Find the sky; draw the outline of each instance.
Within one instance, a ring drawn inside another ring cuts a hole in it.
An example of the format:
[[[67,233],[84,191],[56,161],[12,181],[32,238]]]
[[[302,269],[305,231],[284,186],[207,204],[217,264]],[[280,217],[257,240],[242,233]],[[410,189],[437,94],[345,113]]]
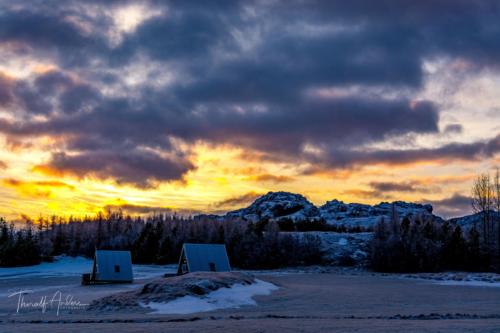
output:
[[[500,7],[499,1],[386,1],[198,1],[152,1],[42,0],[0,1],[0,215],[10,219],[43,215],[84,215],[117,208],[129,213],[174,212],[185,214],[200,212],[220,213],[247,205],[260,195],[279,190],[301,193],[318,206],[332,199],[373,204],[383,201],[405,200],[433,204],[435,213],[447,217],[470,214],[470,187],[476,174],[491,171],[500,164]]]

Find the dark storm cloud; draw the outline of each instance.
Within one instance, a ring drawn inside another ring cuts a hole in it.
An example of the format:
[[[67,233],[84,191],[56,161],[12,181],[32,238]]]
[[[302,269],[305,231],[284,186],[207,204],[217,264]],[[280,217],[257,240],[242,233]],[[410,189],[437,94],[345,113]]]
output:
[[[455,193],[454,195],[448,198],[443,199],[436,201],[433,203],[449,207],[459,208],[463,208],[465,207],[470,208],[471,203],[471,199],[470,197],[461,195],[462,194]]]
[[[286,103],[266,105],[262,112],[255,103],[242,105],[243,112],[236,112],[234,104],[205,104],[206,112],[199,114],[197,108],[180,110],[177,104],[168,100],[168,96],[151,94],[149,100],[136,101],[123,98],[105,98],[89,84],[75,81],[63,73],[53,71],[35,78],[32,83],[22,82],[17,84],[16,98],[28,113],[45,114],[61,110],[48,121],[34,121],[12,122],[0,119],[0,130],[14,136],[59,135],[69,135],[67,143],[70,148],[80,150],[104,148],[110,145],[141,144],[169,148],[168,134],[190,141],[202,139],[220,143],[230,142],[234,144],[249,145],[255,148],[263,147],[270,150],[298,153],[304,143],[334,143],[348,145],[354,140],[359,144],[382,139],[389,136],[410,133],[430,133],[438,131],[438,111],[432,103],[424,101],[412,102],[404,99],[390,100],[356,96],[331,99],[303,98],[297,106]],[[72,114],[82,110],[90,111]]]
[[[500,43],[496,37],[500,31],[498,4],[487,2],[477,5],[467,2],[438,2],[435,7],[426,4],[410,5],[406,2],[386,1],[375,5],[362,1],[355,5],[341,1],[323,1],[315,5],[285,2],[279,2],[265,8],[262,18],[249,21],[234,19],[233,9],[217,8],[209,24],[203,11],[198,11],[198,15],[185,15],[185,21],[192,22],[183,34],[176,34],[172,26],[184,27],[169,17],[160,18],[140,28],[135,37],[144,40],[163,33],[172,38],[138,45],[138,49],[145,50],[157,58],[175,57],[177,51],[186,51],[184,35],[189,36],[199,27],[198,33],[187,39],[194,42],[188,51],[196,50],[199,46],[205,53],[186,54],[191,57],[186,67],[195,80],[190,86],[183,85],[175,91],[175,95],[189,101],[253,101],[295,99],[302,88],[313,85],[340,85],[357,84],[417,87],[422,83],[422,60],[439,56],[462,58],[483,64],[497,64],[500,51]],[[228,33],[232,29],[251,30],[251,28],[263,28],[264,40],[248,52],[241,52],[238,45]],[[204,57],[216,48],[238,55],[221,61]],[[304,34],[308,26],[316,27],[319,32]],[[153,35],[149,25],[154,25],[157,29]]]
[[[236,59],[219,62],[215,64],[204,63],[189,70],[196,79],[191,85],[178,87],[173,91],[180,99],[193,102],[292,102],[300,100],[302,90],[309,87],[336,86],[355,84],[401,86],[419,86],[421,79],[420,59],[399,53],[395,54],[394,50],[376,45],[356,36],[325,37],[310,39],[294,36],[281,36],[272,35],[265,45],[259,47],[255,54],[251,56],[244,55]],[[371,49],[377,49],[377,55],[370,56]]]
[[[454,217],[463,216],[471,213],[471,198],[458,193],[455,193],[450,197],[439,200],[422,200],[422,202],[428,203],[432,203],[433,206],[437,214],[441,215],[447,218]]]
[[[270,182],[278,184],[281,183],[285,183],[290,182],[296,180],[292,177],[283,175],[277,175],[269,174],[265,173],[267,174],[259,174],[248,178],[258,182]]]
[[[227,142],[272,152],[281,152],[287,154],[296,154],[301,152],[303,144],[307,143],[316,144],[333,144],[345,146],[357,145],[382,139],[386,137],[410,132],[421,133],[431,133],[437,131],[438,114],[434,106],[428,102],[417,103],[415,107],[411,107],[409,101],[399,100],[376,100],[357,97],[325,101],[306,101],[296,106],[271,106],[270,110],[266,112],[255,111],[250,108],[248,112],[241,113],[229,108],[209,110],[205,115],[189,117],[183,127],[190,129],[179,133],[175,127],[171,132],[186,139],[207,139],[211,141],[220,143]]]
[[[417,190],[417,185],[413,182],[400,182],[402,183],[394,182],[372,182],[369,184],[371,188],[379,192],[412,192]]]
[[[500,135],[498,135],[490,140],[470,143],[453,143],[434,148],[409,149],[365,150],[355,150],[337,149],[333,148],[327,151],[326,158],[321,158],[315,159],[320,165],[322,161],[327,161],[327,165],[333,167],[343,167],[358,166],[374,164],[409,164],[415,162],[431,161],[440,162],[457,160],[470,161],[491,157],[500,152]]]
[[[12,187],[20,187],[27,186],[42,187],[59,188],[63,188],[71,190],[73,190],[76,188],[74,186],[58,181],[24,181],[16,179],[10,178],[6,178],[1,181],[5,184]]]
[[[6,76],[0,72],[0,106],[5,106],[11,103],[13,99],[12,87],[12,83],[10,79]]]
[[[65,143],[70,150],[83,151],[100,150],[109,148],[126,149],[131,149],[141,145],[153,148],[171,148],[170,142],[166,136],[166,124],[169,116],[153,111],[149,112],[142,110],[136,105],[125,99],[100,99],[94,95],[90,100],[100,102],[88,112],[73,113],[74,107],[64,110],[68,112],[51,116],[49,121],[42,120],[24,121],[11,121],[0,118],[0,131],[6,133],[12,137],[34,137],[42,135],[67,136]],[[68,104],[80,106],[90,101],[80,95],[76,98],[65,100],[63,94],[60,100],[63,106]],[[29,110],[33,113],[40,113],[33,109]]]
[[[219,208],[228,207],[239,206],[246,205],[251,203],[261,196],[263,194],[261,194],[254,192],[249,192],[242,195],[229,198],[215,203],[214,206]]]
[[[346,22],[365,24],[366,31],[373,30],[383,31],[384,36],[382,40],[390,43],[402,35],[406,35],[406,40],[414,43],[409,45],[417,45],[415,57],[442,55],[466,58],[477,64],[499,66],[500,40],[496,37],[500,32],[500,3],[494,0],[477,2],[463,0],[455,1],[447,0],[412,2],[393,0],[388,0],[373,2],[359,0],[349,1],[336,0],[338,1],[316,1],[316,7],[307,2],[302,10],[310,8],[314,16],[328,21],[334,18]],[[405,44],[394,43],[393,47],[398,50],[405,49]]]
[[[414,101],[424,82],[423,61],[443,58],[469,62],[472,68],[485,67],[496,71],[500,60],[500,5],[496,2],[443,1],[423,2],[387,1],[374,2],[353,0],[305,2],[300,1],[254,2],[220,1],[211,3],[154,1],[144,3],[164,8],[164,13],[141,23],[135,31],[124,34],[116,46],[108,40],[114,22],[101,9],[120,5],[120,1],[92,3],[100,6],[88,15],[79,6],[85,2],[28,2],[24,5],[0,5],[0,43],[20,43],[28,45],[32,57],[50,58],[61,68],[14,84],[0,75],[0,106],[14,104],[25,112],[15,120],[0,119],[0,130],[12,140],[47,135],[62,138],[64,143],[58,147],[50,147],[54,152],[45,168],[84,177],[88,175],[143,186],[179,178],[193,167],[171,138],[178,138],[190,144],[201,141],[217,144],[229,144],[258,151],[272,159],[299,162],[312,162],[327,168],[347,168],[372,164],[400,164],[431,160],[470,160],[492,156],[500,151],[499,136],[487,142],[454,143],[434,148],[368,150],[366,146],[399,136],[439,132],[439,111],[434,101]],[[151,80],[117,96],[116,91],[126,78],[125,66],[142,64],[175,69],[174,80],[165,86]],[[458,123],[446,126],[443,133],[458,133],[463,129]],[[309,145],[323,152],[315,155],[304,150]],[[321,88],[330,89],[332,96],[317,94]]]
[[[167,207],[153,206],[139,205],[127,203],[122,204],[110,205],[103,206],[104,210],[113,212],[116,211],[121,210],[127,213],[132,214],[140,214],[161,213],[166,213],[170,214],[174,212],[172,209]]]
[[[200,211],[188,209],[176,209],[168,207],[161,206],[141,205],[125,202],[117,204],[107,205],[106,204],[103,208],[104,211],[108,211],[113,212],[122,211],[128,214],[135,215],[164,214],[176,216],[186,216],[186,217],[201,213]]]
[[[82,15],[82,11],[61,6],[60,2],[50,4],[37,2],[31,4],[27,1],[26,8],[19,9],[21,3],[11,9],[6,5],[0,5],[0,43],[23,43],[32,49],[28,51],[35,55],[45,57],[51,55],[55,55],[60,65],[68,67],[86,64],[97,56],[105,55],[110,50],[104,38],[99,35],[87,33],[69,19],[73,16],[89,18],[89,16]],[[105,21],[91,22],[96,25],[101,25],[100,29],[109,29],[109,22]],[[69,0],[66,5],[71,4]]]
[[[79,155],[68,155],[65,153],[54,153],[49,163],[35,167],[39,171],[51,174],[69,174],[80,177],[92,176],[101,179],[107,179],[111,178],[120,184],[131,184],[136,186],[145,188],[155,186],[155,182],[167,181],[180,179],[186,172],[194,168],[190,162],[181,158],[174,158],[164,157],[154,153],[145,151],[128,151],[124,152],[104,151],[94,151],[77,154]]]
[[[387,137],[411,132],[418,133],[431,133],[437,131],[438,113],[434,106],[427,102],[412,103],[404,100],[376,100],[359,97],[326,101],[312,101],[291,109],[274,109],[266,112],[252,111],[245,113],[235,112],[230,108],[211,110],[203,115],[198,115],[193,112],[177,113],[173,111],[159,109],[160,105],[153,105],[146,110],[136,109],[134,105],[125,100],[104,101],[94,112],[87,112],[71,116],[63,115],[53,118],[50,122],[38,121],[19,123],[0,121],[0,130],[13,136],[60,135],[67,135],[67,146],[72,149],[79,150],[103,149],[110,146],[126,149],[138,144],[171,149],[167,134],[189,141],[206,140],[217,143],[229,143],[286,155],[300,154],[305,143],[324,145],[334,144],[345,147],[383,139]],[[303,112],[302,107],[309,107],[308,112]]]
[[[90,110],[96,107],[99,103],[103,102],[100,94],[97,89],[86,83],[76,81],[69,76],[59,71],[50,71],[37,77],[31,83],[25,80],[16,83],[15,90],[16,99],[22,108],[27,112],[33,114],[47,114],[58,111],[69,114],[81,111]]]
[[[127,55],[135,52],[139,49],[148,51],[153,57],[164,60],[173,59],[177,60],[182,57],[199,58],[204,58],[208,49],[220,38],[224,36],[229,37],[224,21],[228,19],[234,12],[231,5],[221,9],[225,12],[218,14],[217,9],[200,3],[197,7],[179,3],[171,7],[171,14],[152,19],[140,26],[137,32],[128,38],[115,52],[118,55]],[[185,7],[179,10],[175,7]],[[225,17],[221,17],[222,13]]]
[[[21,10],[3,11],[0,14],[0,24],[2,28],[0,31],[0,41],[20,41],[25,42],[31,45],[38,46],[79,47],[85,47],[88,41],[83,38],[81,33],[75,26],[64,20],[64,17],[58,17],[49,13],[41,12],[37,12],[35,8],[31,10]],[[55,11],[56,14],[61,14]]]
[[[455,133],[462,133],[463,131],[463,126],[460,124],[450,124],[445,127],[443,132],[446,133],[452,134]]]
[[[411,180],[407,181],[384,181],[380,182],[376,181],[368,183],[372,191],[367,191],[367,193],[373,193],[372,197],[381,196],[385,196],[389,193],[393,194],[397,192],[418,193],[435,193],[441,191],[440,187],[432,184],[424,184],[416,180]]]

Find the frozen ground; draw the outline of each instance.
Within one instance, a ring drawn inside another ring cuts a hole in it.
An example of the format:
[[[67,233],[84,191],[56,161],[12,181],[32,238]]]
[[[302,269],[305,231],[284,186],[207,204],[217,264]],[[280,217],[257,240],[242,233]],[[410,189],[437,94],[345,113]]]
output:
[[[500,332],[500,288],[467,285],[466,282],[476,281],[495,284],[496,275],[452,273],[404,275],[377,274],[360,270],[325,268],[317,267],[308,269],[293,269],[269,272],[254,272],[258,279],[275,285],[280,288],[267,295],[257,295],[252,298],[257,305],[226,308],[187,314],[152,314],[145,310],[132,312],[120,311],[90,311],[85,309],[63,310],[58,317],[54,311],[26,310],[16,313],[16,299],[3,296],[10,290],[36,285],[41,289],[28,296],[33,299],[38,299],[57,290],[66,295],[70,294],[84,304],[107,295],[142,287],[147,280],[127,285],[80,287],[78,276],[63,275],[47,278],[21,276],[0,281],[0,332],[117,332],[124,333],[149,331],[154,332],[384,332]],[[194,309],[194,304],[184,303],[177,308],[193,306],[192,310],[207,310],[203,308]],[[444,285],[438,283],[464,283],[464,285]]]
[[[87,258],[81,257],[75,257],[61,256],[55,258],[54,262],[50,263],[46,262],[40,264],[40,265],[20,267],[8,268],[0,268],[0,281],[3,280],[25,278],[43,278],[66,277],[81,277],[82,273],[86,272],[90,273],[92,269],[93,261]],[[177,268],[175,265],[167,265],[163,266],[155,265],[133,265],[134,278],[139,280],[144,279],[148,279],[162,275],[166,273],[175,273]]]
[[[75,257],[61,256],[55,258],[54,262],[49,263],[45,262],[39,265],[22,267],[6,268],[0,268],[0,303],[2,298],[6,298],[13,293],[21,290],[36,294],[43,293],[47,295],[51,295],[58,290],[87,291],[91,300],[96,294],[107,294],[125,290],[129,290],[140,287],[146,282],[152,279],[162,276],[167,273],[171,274],[176,272],[176,265],[133,265],[134,278],[135,282],[132,284],[127,284],[104,286],[97,286],[93,289],[85,288],[80,285],[82,273],[91,272],[93,261],[89,259],[81,257]],[[0,319],[2,314],[0,310]]]
[[[466,286],[477,287],[481,287],[500,288],[500,274],[492,273],[476,273],[454,272],[444,272],[442,273],[428,273],[406,274],[402,276],[405,278],[415,279],[419,280],[444,285]]]

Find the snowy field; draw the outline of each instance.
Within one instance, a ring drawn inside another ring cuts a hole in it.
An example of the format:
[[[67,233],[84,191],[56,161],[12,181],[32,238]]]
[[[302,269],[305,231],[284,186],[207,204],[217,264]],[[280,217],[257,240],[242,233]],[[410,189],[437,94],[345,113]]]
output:
[[[30,288],[33,292],[26,296],[30,300],[38,300],[58,292],[86,304],[100,298],[136,288],[140,290],[145,283],[163,274],[175,271],[175,266],[134,266],[134,273],[141,278],[129,285],[80,286],[80,273],[90,270],[91,260],[62,257],[56,262],[30,267],[0,270],[0,332],[118,332],[124,333],[149,331],[168,332],[201,331],[210,332],[401,332],[500,332],[500,277],[495,274],[468,274],[455,272],[435,274],[380,274],[360,270],[318,267],[252,272],[257,278],[257,283],[250,285],[234,285],[230,288],[222,288],[199,297],[194,295],[179,297],[172,301],[151,303],[132,311],[99,311],[82,308],[64,309],[58,314],[51,310],[26,309],[16,312],[17,297],[8,297],[12,291]]]
[[[500,288],[500,274],[492,273],[476,273],[454,272],[443,272],[441,273],[428,273],[406,274],[401,276],[404,278],[415,279],[425,283],[433,283],[442,285],[459,286],[484,287],[493,288]]]
[[[81,257],[75,257],[61,256],[55,258],[54,262],[50,263],[46,262],[40,264],[40,265],[20,267],[10,268],[0,268],[0,280],[24,278],[33,278],[74,277],[80,277],[84,273],[89,273],[92,271],[93,261],[87,258]],[[176,265],[167,265],[163,266],[157,265],[133,265],[134,279],[147,279],[160,276],[166,273],[175,273],[177,268]]]

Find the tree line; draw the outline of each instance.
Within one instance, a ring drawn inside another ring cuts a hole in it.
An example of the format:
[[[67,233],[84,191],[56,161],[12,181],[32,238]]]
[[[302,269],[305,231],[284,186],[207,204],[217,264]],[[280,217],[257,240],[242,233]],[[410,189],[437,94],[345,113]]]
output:
[[[41,262],[40,248],[36,234],[34,234],[31,222],[26,224],[26,228],[21,230],[15,230],[14,225],[13,224],[9,224],[2,218],[0,218],[0,266],[5,267],[33,265]]]
[[[375,228],[371,246],[370,266],[376,271],[397,272],[412,272],[454,270],[475,271],[493,271],[500,272],[500,171],[497,169],[494,175],[484,174],[477,176],[472,185],[471,202],[472,209],[476,214],[472,218],[473,224],[468,226],[464,229],[447,221],[440,223],[422,217],[400,219],[394,209],[389,220],[381,220]]]
[[[480,233],[474,227],[465,232],[460,226],[455,226],[446,221],[439,223],[419,217],[411,220],[407,218],[400,220],[396,213],[387,221],[382,219],[376,226],[371,244],[370,267],[376,271],[391,272],[429,272],[449,270],[476,271],[494,270],[492,259],[487,252],[482,250]]]
[[[255,223],[236,218],[205,216],[186,218],[161,214],[144,217],[132,217],[119,212],[99,213],[95,216],[67,219],[55,216],[48,218],[41,217],[35,221],[27,221],[25,228],[17,229],[0,217],[0,266],[11,266],[30,265],[62,255],[93,257],[95,249],[131,250],[133,263],[152,264],[177,263],[182,246],[185,242],[200,243],[225,243],[233,267],[256,269],[277,268],[287,266],[319,264],[323,263],[323,255],[320,238],[309,234],[298,235],[282,231],[314,231],[360,232],[369,230],[348,229],[341,226],[329,226],[322,220],[296,222],[285,219],[278,221],[263,220]],[[498,169],[494,175],[484,174],[478,176],[472,185],[471,205],[475,213],[473,225],[463,229],[459,226],[449,222],[435,222],[429,217],[419,216],[401,219],[394,208],[389,219],[383,219],[375,226],[370,248],[369,266],[376,271],[404,272],[455,270],[476,271],[500,271],[500,173]]]
[[[147,217],[131,217],[120,212],[99,213],[94,217],[72,218],[66,219],[55,216],[48,218],[40,217],[35,223],[28,221],[27,228],[17,231],[3,220],[0,225],[0,266],[12,266],[29,265],[61,255],[93,257],[95,249],[124,250],[131,250],[133,263],[148,264],[166,264],[178,262],[182,245],[186,242],[197,243],[224,243],[228,251],[228,255],[233,266],[242,268],[261,269],[277,268],[287,266],[317,264],[322,263],[323,257],[320,238],[310,235],[299,237],[281,232],[277,223],[271,221],[264,224],[258,224],[237,219],[218,219],[206,217],[202,218],[185,218],[160,214]]]

